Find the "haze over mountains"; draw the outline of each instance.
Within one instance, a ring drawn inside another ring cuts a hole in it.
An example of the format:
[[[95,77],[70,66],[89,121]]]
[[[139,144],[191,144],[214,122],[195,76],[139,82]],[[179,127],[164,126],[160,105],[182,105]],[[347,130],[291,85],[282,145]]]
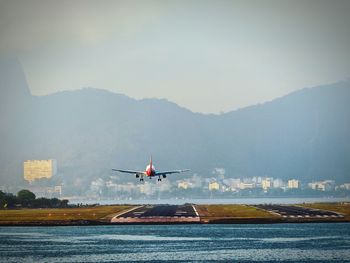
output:
[[[58,163],[58,178],[67,185],[76,186],[88,186],[93,179],[110,176],[112,167],[131,169],[143,169],[152,153],[157,169],[189,168],[200,176],[210,177],[214,168],[225,168],[227,177],[272,176],[286,179],[294,178],[306,181],[325,179],[333,179],[341,183],[349,180],[350,170],[350,81],[312,88],[303,89],[273,101],[218,115],[208,115],[192,112],[166,100],[153,99],[135,100],[124,95],[91,88],[56,93],[51,95],[40,97],[31,96],[20,64],[12,58],[0,59],[0,124],[0,185],[22,184],[23,171],[23,161],[29,159],[56,159]],[[128,175],[118,175],[121,180]],[[181,174],[173,177],[180,178]]]

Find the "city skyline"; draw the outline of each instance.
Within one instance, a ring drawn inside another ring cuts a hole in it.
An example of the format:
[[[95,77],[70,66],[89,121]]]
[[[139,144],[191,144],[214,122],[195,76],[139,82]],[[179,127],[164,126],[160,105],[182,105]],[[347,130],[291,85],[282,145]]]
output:
[[[139,183],[132,180],[133,176],[129,175],[124,180],[120,180],[117,175],[101,177],[96,179],[92,179],[89,185],[84,191],[78,194],[68,188],[68,192],[64,182],[57,178],[57,164],[56,160],[28,160],[23,163],[24,168],[23,173],[23,179],[29,183],[28,185],[20,185],[16,188],[28,188],[39,197],[59,197],[70,196],[70,198],[98,198],[123,199],[148,197],[153,198],[155,197],[160,198],[159,193],[165,194],[166,198],[178,198],[181,193],[188,195],[192,193],[195,198],[204,198],[209,194],[212,199],[214,193],[216,193],[214,197],[219,198],[216,194],[224,194],[224,198],[233,198],[242,196],[249,197],[255,197],[267,195],[274,196],[295,196],[295,194],[311,196],[319,196],[320,191],[327,195],[341,195],[345,193],[349,193],[350,187],[350,182],[346,182],[341,184],[331,179],[304,181],[302,175],[296,176],[292,178],[283,179],[278,177],[270,177],[270,175],[233,177],[226,173],[225,168],[221,167],[214,168],[210,176],[207,174],[199,175],[195,173],[191,175],[185,175],[180,178],[168,178],[161,183],[159,181],[147,179]],[[0,185],[0,191],[6,188]]]

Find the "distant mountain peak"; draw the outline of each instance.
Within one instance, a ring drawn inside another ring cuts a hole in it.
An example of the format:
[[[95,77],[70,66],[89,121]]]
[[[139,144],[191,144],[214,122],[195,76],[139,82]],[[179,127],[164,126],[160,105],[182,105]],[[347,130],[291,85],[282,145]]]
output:
[[[17,57],[9,55],[0,56],[0,82],[1,100],[9,103],[13,103],[17,101],[21,101],[29,98],[31,95],[22,66],[19,61]]]

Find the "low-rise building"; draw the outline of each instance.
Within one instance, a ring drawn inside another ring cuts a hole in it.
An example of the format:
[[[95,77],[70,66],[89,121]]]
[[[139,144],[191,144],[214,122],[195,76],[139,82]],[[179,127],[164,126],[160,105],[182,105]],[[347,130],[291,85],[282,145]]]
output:
[[[341,189],[350,190],[350,183],[345,183],[341,185],[338,187]]]
[[[181,189],[188,189],[189,187],[189,183],[186,181],[181,181],[179,182],[177,187]]]
[[[42,197],[51,198],[55,197],[60,198],[62,195],[62,187],[61,185],[58,185],[50,187],[42,186],[30,186],[29,189],[31,191],[38,197]]]
[[[220,186],[219,183],[215,182],[210,182],[208,187],[210,191],[215,190],[219,190]]]
[[[241,180],[240,179],[234,178],[230,178],[222,180],[224,187],[225,188],[224,191],[235,191],[240,188],[239,187],[241,182]]]
[[[326,181],[313,182],[308,184],[309,187],[314,190],[327,191],[331,191],[335,189],[335,182],[332,180],[324,180]]]
[[[282,179],[276,178],[278,179],[274,179],[273,182],[273,187],[276,188],[283,188],[285,187],[285,183]]]
[[[295,179],[290,179],[292,180],[288,180],[288,188],[291,189],[298,189],[300,186],[300,181]]]
[[[239,186],[239,188],[243,190],[244,189],[250,189],[255,188],[255,184],[253,183],[247,183],[241,182]]]

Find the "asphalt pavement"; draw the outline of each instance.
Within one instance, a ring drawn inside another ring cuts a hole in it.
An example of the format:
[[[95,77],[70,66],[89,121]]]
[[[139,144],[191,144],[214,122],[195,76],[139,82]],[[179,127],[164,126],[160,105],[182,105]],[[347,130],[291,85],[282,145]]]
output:
[[[192,205],[145,205],[128,211],[124,213],[118,215],[112,218],[111,222],[120,223],[138,223],[147,222],[151,223],[153,222],[157,223],[178,222],[199,222],[200,220],[198,213]]]
[[[289,205],[278,205],[268,204],[266,205],[256,205],[255,207],[266,210],[272,213],[277,214],[283,217],[284,218],[340,218],[344,217],[343,215],[335,212],[323,210],[308,208],[299,206]]]

